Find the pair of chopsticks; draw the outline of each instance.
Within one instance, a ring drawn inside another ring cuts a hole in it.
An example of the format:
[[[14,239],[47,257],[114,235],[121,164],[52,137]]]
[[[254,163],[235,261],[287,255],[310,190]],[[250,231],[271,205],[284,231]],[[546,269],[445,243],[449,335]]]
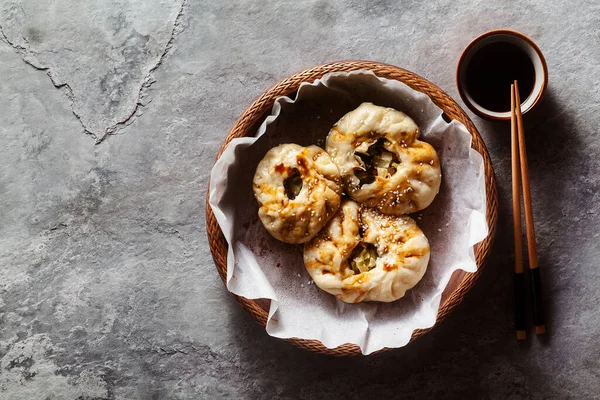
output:
[[[515,291],[515,325],[518,340],[526,340],[526,293],[525,276],[523,266],[523,251],[521,217],[520,188],[522,183],[523,201],[524,205],[531,291],[533,302],[533,316],[536,335],[545,334],[545,325],[541,292],[541,286],[531,199],[526,149],[521,108],[521,104],[517,80],[511,87],[511,142],[512,176],[513,216],[515,260],[514,269]]]

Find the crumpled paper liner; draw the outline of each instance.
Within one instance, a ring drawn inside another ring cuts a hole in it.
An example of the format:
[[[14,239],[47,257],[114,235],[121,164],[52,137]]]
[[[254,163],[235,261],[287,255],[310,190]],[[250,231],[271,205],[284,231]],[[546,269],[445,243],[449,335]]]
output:
[[[482,156],[471,147],[471,136],[465,127],[457,121],[445,122],[440,109],[425,95],[398,81],[377,77],[369,71],[355,71],[348,73],[331,73],[314,82],[301,84],[294,99],[282,97],[275,100],[271,115],[262,123],[255,137],[233,139],[213,168],[210,181],[210,205],[229,245],[227,260],[227,287],[232,293],[251,299],[271,299],[266,330],[272,337],[314,339],[331,349],[347,342],[358,345],[365,355],[383,348],[401,347],[408,343],[414,330],[434,326],[442,294],[453,272],[459,268],[471,273],[477,270],[473,246],[487,236],[484,170]],[[429,142],[438,152],[442,169],[442,182],[440,193],[427,209],[413,216],[429,240],[431,247],[431,259],[424,278],[400,300],[390,303],[369,303],[347,304],[322,291],[312,282],[302,262],[302,246],[282,243],[271,237],[257,217],[258,206],[252,192],[252,178],[258,163],[269,149],[282,143],[317,144],[324,148],[324,139],[335,121],[365,101],[395,108],[408,114],[421,128],[421,139]]]

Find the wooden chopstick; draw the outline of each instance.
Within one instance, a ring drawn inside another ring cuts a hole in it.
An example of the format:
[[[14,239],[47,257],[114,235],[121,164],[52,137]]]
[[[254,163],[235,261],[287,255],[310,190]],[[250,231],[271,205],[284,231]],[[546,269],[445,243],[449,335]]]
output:
[[[512,171],[512,194],[514,242],[514,273],[515,313],[515,325],[517,340],[526,340],[526,325],[525,302],[526,297],[525,278],[523,266],[523,251],[520,201],[520,178],[519,143],[517,129],[517,121],[515,107],[515,84],[511,85],[511,149]]]
[[[537,335],[545,333],[545,323],[541,293],[541,287],[540,272],[538,262],[535,230],[534,226],[528,169],[527,155],[522,116],[520,96],[518,88],[518,83],[515,79],[514,84],[514,97],[517,125],[517,130],[519,153],[519,159],[521,174],[521,179],[523,194],[523,201],[525,214],[526,230],[531,286],[531,292],[533,300],[533,313],[535,329]]]

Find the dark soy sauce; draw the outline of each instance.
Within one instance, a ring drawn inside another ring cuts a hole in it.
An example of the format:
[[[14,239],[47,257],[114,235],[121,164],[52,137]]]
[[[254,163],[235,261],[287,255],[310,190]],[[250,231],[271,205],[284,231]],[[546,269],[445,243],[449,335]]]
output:
[[[478,50],[472,57],[466,71],[466,89],[477,104],[489,110],[497,112],[505,112],[510,111],[510,86],[514,80],[518,80],[520,97],[522,104],[532,92],[535,80],[535,72],[533,64],[530,58],[519,46],[505,42],[497,42],[486,45]]]

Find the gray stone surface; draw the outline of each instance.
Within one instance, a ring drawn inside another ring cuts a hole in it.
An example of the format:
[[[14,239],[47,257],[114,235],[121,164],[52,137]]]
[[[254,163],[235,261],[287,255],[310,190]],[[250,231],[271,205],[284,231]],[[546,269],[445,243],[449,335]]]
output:
[[[594,0],[577,2],[445,0],[426,2],[400,1],[212,2],[177,0],[163,2],[2,0],[0,10],[0,399],[324,398],[598,398],[600,394],[599,200],[600,170],[597,105],[600,101],[600,3]],[[516,344],[512,326],[509,126],[473,118],[488,144],[497,174],[500,193],[500,223],[493,255],[479,282],[458,310],[440,327],[408,347],[376,356],[341,359],[310,354],[268,336],[230,297],[216,274],[207,244],[204,223],[204,200],[209,170],[220,143],[236,117],[262,91],[293,72],[315,64],[342,59],[370,59],[399,65],[427,77],[455,98],[454,69],[462,48],[477,34],[502,26],[528,33],[544,51],[550,68],[550,88],[540,108],[526,118],[533,194],[549,326],[548,335]]]

